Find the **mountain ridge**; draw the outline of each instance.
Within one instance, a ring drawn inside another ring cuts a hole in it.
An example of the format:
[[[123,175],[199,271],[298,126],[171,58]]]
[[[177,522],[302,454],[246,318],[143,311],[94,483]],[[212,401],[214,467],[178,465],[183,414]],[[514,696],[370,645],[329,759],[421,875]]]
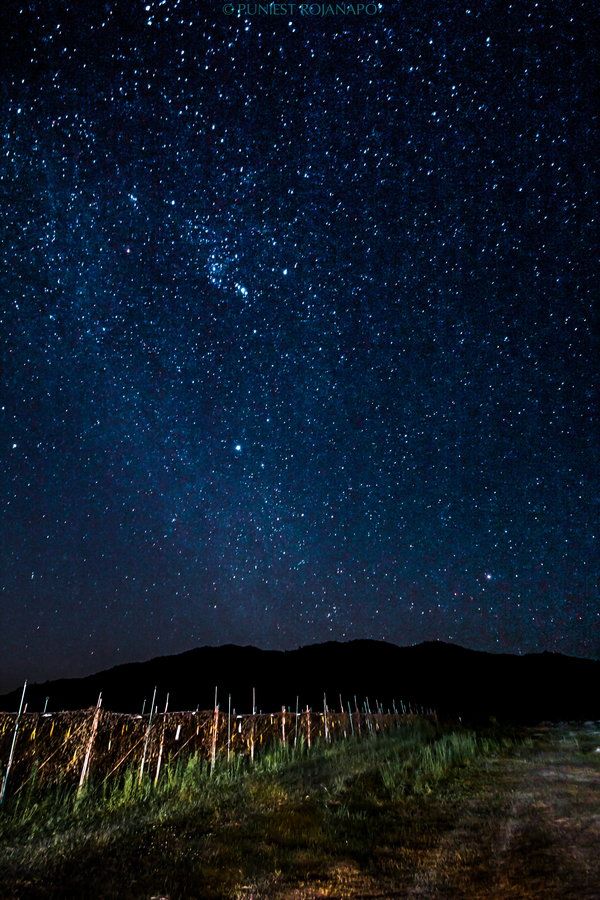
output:
[[[139,714],[157,686],[159,708],[164,706],[168,692],[170,709],[211,708],[216,685],[221,705],[232,695],[232,705],[241,712],[248,712],[252,705],[252,689],[256,688],[257,706],[265,712],[295,706],[297,696],[300,705],[321,709],[325,693],[332,708],[356,699],[389,707],[395,702],[435,708],[442,715],[478,720],[493,718],[501,720],[528,721],[600,718],[600,708],[595,687],[600,681],[600,661],[547,652],[518,655],[475,650],[442,641],[428,641],[404,647],[382,640],[358,639],[352,641],[311,644],[292,650],[265,650],[249,645],[203,646],[138,662],[125,663],[79,678],[63,678],[27,686],[28,710],[42,711],[48,696],[48,710],[75,709],[93,705],[102,691],[104,708]],[[21,688],[0,696],[0,710],[16,709]]]

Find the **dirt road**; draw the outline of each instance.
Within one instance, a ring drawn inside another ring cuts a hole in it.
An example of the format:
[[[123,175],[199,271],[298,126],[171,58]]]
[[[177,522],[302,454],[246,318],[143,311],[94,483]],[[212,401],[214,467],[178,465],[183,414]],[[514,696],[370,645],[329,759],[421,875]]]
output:
[[[532,746],[514,757],[491,760],[464,775],[454,786],[429,799],[418,812],[418,821],[400,821],[374,846],[371,865],[359,868],[355,863],[338,864],[327,883],[284,890],[278,896],[287,898],[348,897],[414,897],[475,900],[499,900],[535,898],[542,900],[597,900],[600,896],[600,765],[600,731],[592,725],[572,732],[567,728],[541,730],[532,735]]]

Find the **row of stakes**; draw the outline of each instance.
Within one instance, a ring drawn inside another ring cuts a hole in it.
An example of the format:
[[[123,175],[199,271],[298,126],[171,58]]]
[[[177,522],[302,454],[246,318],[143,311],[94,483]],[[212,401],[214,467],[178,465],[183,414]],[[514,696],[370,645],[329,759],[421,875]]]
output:
[[[14,761],[18,733],[21,719],[27,709],[25,698],[28,681],[24,682],[14,726],[8,759],[0,787],[0,806],[4,804],[11,769]],[[78,793],[82,791],[88,777],[93,746],[98,729],[102,704],[102,693],[100,693],[95,707],[93,720],[78,784]],[[144,773],[152,725],[157,711],[157,689],[155,686],[152,698],[144,740],[138,778],[141,782]],[[211,748],[211,773],[216,763],[219,710],[217,687],[215,687],[213,728],[213,736]],[[421,707],[414,708],[410,703],[406,706],[401,699],[401,713],[399,713],[394,699],[392,710],[394,715],[412,715],[435,716],[435,711]],[[231,751],[231,730],[232,716],[231,693],[228,698],[227,757],[229,762]],[[363,704],[363,711],[369,732],[373,733],[372,713],[368,698]],[[326,741],[330,740],[327,716],[329,709],[325,693],[323,699],[324,731]],[[298,736],[298,723],[301,715],[298,696],[296,696],[294,748],[297,744]],[[352,709],[349,700],[347,705],[351,736],[355,735]],[[307,746],[311,747],[310,722],[310,708],[307,706],[305,711],[307,715]],[[284,715],[282,722],[282,739],[285,744],[285,714],[291,711],[284,706],[281,711]],[[252,715],[256,716],[256,691],[253,687],[252,706]],[[158,779],[162,755],[162,746],[157,765],[155,783]],[[42,715],[48,715],[47,711],[49,699],[46,696]],[[250,747],[250,760],[254,762],[254,740]],[[385,714],[383,707],[376,701],[378,714]],[[169,696],[167,693],[164,714],[168,712]],[[354,696],[355,712],[360,713],[356,696]],[[340,711],[345,714],[344,705],[340,694]],[[145,713],[146,698],[142,707],[142,717]],[[357,723],[360,734],[360,719]]]

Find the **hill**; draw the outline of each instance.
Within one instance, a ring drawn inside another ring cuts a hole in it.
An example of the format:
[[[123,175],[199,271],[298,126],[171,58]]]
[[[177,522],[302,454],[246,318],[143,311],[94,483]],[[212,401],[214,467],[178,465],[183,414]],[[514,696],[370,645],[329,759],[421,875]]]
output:
[[[168,691],[170,709],[212,708],[215,685],[222,705],[226,703],[229,692],[237,712],[251,711],[253,686],[256,690],[257,708],[271,712],[285,705],[293,708],[299,695],[301,705],[321,709],[325,691],[330,707],[338,707],[340,693],[346,702],[357,694],[359,702],[367,696],[374,710],[376,700],[388,707],[394,700],[435,707],[441,715],[462,717],[474,721],[495,717],[502,721],[526,722],[552,720],[600,718],[599,684],[600,662],[548,653],[523,655],[491,654],[440,642],[429,642],[405,648],[381,641],[360,640],[343,643],[332,642],[307,646],[291,651],[273,651],[230,645],[197,648],[177,655],[154,658],[146,662],[126,664],[82,678],[57,680],[28,686],[27,699],[29,711],[42,709],[47,696],[50,710],[73,709],[92,706],[102,690],[104,707],[115,711],[140,712],[145,698],[149,699],[156,684],[161,707]],[[18,704],[19,690],[0,697],[0,710],[14,710]]]

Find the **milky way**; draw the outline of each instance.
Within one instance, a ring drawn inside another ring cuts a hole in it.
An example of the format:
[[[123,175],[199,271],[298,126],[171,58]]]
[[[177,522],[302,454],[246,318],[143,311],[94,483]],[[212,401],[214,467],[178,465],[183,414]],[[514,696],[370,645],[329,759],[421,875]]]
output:
[[[117,0],[9,3],[3,6],[0,187],[2,355],[0,444],[3,458],[0,588],[4,687],[21,678],[75,674],[206,643],[252,643],[265,647],[290,647],[323,639],[382,638],[403,644],[435,637],[489,650],[597,653],[598,608],[594,593],[594,473],[592,304],[594,197],[591,4],[572,2],[385,2],[374,16],[226,16],[220,3]]]

